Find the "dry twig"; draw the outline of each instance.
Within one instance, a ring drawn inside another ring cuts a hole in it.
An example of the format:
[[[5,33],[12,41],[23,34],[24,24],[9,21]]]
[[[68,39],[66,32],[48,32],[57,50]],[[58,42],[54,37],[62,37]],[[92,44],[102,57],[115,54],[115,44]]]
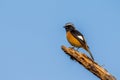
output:
[[[91,59],[84,54],[75,50],[71,48],[67,48],[64,46],[61,47],[64,52],[69,55],[82,65],[88,70],[94,74],[95,75],[102,80],[116,80],[114,76],[113,76],[109,73],[108,72],[108,71],[99,65]]]

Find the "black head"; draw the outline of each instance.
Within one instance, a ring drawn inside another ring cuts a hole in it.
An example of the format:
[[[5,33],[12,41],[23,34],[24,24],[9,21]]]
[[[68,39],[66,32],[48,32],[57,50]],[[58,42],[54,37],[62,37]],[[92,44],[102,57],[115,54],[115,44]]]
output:
[[[70,31],[75,30],[75,28],[73,24],[71,23],[66,23],[64,27],[66,31]]]

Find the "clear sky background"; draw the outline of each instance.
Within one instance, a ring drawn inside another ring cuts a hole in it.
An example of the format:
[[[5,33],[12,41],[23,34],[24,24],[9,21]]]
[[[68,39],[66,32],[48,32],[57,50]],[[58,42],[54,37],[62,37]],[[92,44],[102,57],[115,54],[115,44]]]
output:
[[[70,46],[65,37],[65,31],[63,27],[65,23],[70,22],[74,23],[77,29],[82,32],[85,37],[96,62],[97,62],[105,68],[119,80],[120,80],[120,62],[119,64],[120,58],[120,0],[0,0],[0,80],[100,80],[88,71],[83,67],[76,62],[71,60],[61,49],[61,45]],[[79,51],[85,52],[84,50],[80,49]]]

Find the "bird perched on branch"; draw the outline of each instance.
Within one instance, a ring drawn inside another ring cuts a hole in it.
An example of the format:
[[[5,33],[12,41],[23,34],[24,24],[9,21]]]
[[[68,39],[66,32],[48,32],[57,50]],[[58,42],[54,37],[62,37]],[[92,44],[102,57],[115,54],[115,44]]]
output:
[[[82,36],[82,32],[81,34],[78,30],[77,31],[72,23],[71,23],[66,23],[64,27],[66,31],[66,37],[68,41],[73,47],[73,48],[76,47],[78,51],[79,48],[82,48],[86,50],[90,55],[93,61],[94,59],[91,52],[90,51],[88,46],[83,35]]]

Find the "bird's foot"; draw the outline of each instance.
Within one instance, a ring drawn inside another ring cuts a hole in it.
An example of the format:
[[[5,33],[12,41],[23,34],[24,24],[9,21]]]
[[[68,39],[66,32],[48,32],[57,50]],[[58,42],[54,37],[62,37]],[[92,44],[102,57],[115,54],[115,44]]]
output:
[[[80,48],[78,48],[75,50],[79,52],[78,49]]]
[[[73,45],[72,47],[70,47],[68,48],[74,49]]]

